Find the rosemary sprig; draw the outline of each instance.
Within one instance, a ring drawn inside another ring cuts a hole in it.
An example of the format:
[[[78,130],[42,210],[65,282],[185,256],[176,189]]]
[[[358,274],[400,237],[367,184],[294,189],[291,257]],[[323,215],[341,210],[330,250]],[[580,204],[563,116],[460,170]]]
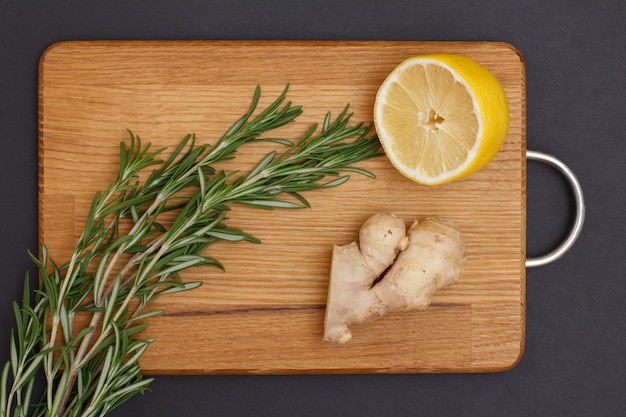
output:
[[[287,89],[267,108],[254,116],[261,95],[258,86],[249,110],[213,146],[196,144],[195,135],[187,135],[167,160],[158,160],[164,149],[153,150],[130,131],[128,143],[121,142],[119,174],[106,190],[95,194],[82,233],[68,262],[59,266],[49,256],[44,244],[39,257],[31,256],[41,275],[41,285],[32,293],[26,276],[22,303],[14,303],[16,324],[10,339],[10,358],[3,368],[0,380],[0,417],[19,416],[102,416],[137,393],[143,393],[152,379],[142,377],[138,360],[154,339],[141,339],[141,333],[146,327],[142,320],[161,314],[159,310],[145,310],[146,306],[158,296],[196,288],[200,282],[184,282],[179,273],[190,267],[205,266],[225,269],[221,263],[207,254],[207,248],[220,241],[245,241],[260,243],[255,237],[227,225],[227,214],[232,204],[240,204],[263,209],[310,207],[302,192],[338,186],[348,180],[346,172],[374,176],[355,164],[380,155],[378,138],[370,133],[370,126],[362,124],[351,125],[347,106],[333,121],[328,113],[320,129],[314,124],[296,143],[283,139],[263,139],[262,134],[294,121],[303,110],[285,101]],[[218,171],[216,164],[234,158],[239,146],[258,141],[273,141],[286,149],[267,153],[249,173]],[[45,388],[39,403],[32,400],[41,375]],[[78,315],[87,316],[89,323],[78,329]],[[139,173],[151,167],[152,171],[144,181],[139,181]]]

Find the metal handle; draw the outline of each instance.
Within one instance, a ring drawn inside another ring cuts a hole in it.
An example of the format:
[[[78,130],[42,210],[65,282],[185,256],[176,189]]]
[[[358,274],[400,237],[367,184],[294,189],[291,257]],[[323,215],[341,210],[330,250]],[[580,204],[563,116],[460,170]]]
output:
[[[583,226],[585,215],[585,207],[582,188],[575,175],[568,166],[554,156],[540,152],[527,150],[526,157],[529,160],[533,160],[549,164],[559,170],[566,178],[570,184],[575,197],[576,211],[576,217],[570,233],[567,237],[557,248],[545,255],[533,258],[527,258],[525,264],[526,268],[542,266],[553,262],[563,256],[574,244],[581,232]]]

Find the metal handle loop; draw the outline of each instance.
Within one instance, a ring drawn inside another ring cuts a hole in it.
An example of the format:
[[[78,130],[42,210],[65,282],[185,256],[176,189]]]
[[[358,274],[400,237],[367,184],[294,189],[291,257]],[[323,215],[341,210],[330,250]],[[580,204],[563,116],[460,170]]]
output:
[[[585,215],[585,207],[582,188],[575,175],[571,169],[565,164],[554,156],[540,152],[527,150],[526,155],[527,160],[533,160],[549,164],[559,170],[566,178],[570,184],[575,197],[576,211],[576,217],[574,223],[570,232],[566,239],[555,249],[551,252],[543,256],[532,258],[527,258],[525,264],[526,268],[542,266],[546,265],[555,261],[564,255],[574,244],[581,232],[583,226]]]

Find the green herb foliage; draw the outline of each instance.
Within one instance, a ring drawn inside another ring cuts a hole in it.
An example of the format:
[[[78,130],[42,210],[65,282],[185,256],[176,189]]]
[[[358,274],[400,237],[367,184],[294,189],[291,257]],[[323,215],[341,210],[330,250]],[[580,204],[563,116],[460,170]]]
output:
[[[32,292],[26,276],[23,302],[14,304],[16,324],[10,339],[10,358],[3,368],[0,380],[0,417],[19,416],[102,416],[134,395],[145,391],[152,379],[142,377],[138,360],[154,339],[141,339],[141,333],[146,327],[143,320],[163,312],[145,308],[156,297],[198,287],[200,282],[185,282],[179,274],[187,268],[205,266],[223,269],[222,263],[207,254],[207,247],[221,241],[245,241],[259,243],[258,239],[226,224],[229,207],[236,203],[264,209],[309,207],[301,192],[337,186],[345,182],[350,172],[373,177],[371,173],[354,165],[380,155],[380,145],[367,124],[351,125],[347,106],[333,121],[329,113],[320,128],[314,124],[298,141],[261,137],[267,132],[295,121],[303,109],[285,101],[288,87],[267,109],[255,114],[260,95],[258,86],[249,111],[236,121],[214,146],[195,144],[195,136],[189,134],[166,160],[159,159],[164,149],[153,150],[130,131],[128,142],[121,142],[119,174],[106,190],[95,194],[82,232],[68,263],[56,265],[43,245],[39,257],[31,256],[40,273],[40,287]],[[270,152],[249,172],[225,172],[216,168],[215,164],[232,159],[240,146],[260,141],[274,141],[283,150]],[[78,329],[77,314],[87,317],[88,325]],[[143,170],[147,175],[143,181],[138,175]],[[34,393],[43,385],[43,393]]]

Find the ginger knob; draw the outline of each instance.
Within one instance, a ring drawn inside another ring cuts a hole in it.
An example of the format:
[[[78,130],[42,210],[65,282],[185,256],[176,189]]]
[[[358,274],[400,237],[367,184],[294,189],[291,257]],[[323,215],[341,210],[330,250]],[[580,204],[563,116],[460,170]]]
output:
[[[465,242],[463,236],[453,223],[444,219],[430,218],[414,222],[407,231],[403,219],[391,214],[377,214],[368,219],[362,226],[359,235],[359,244],[355,242],[341,246],[334,245],[333,251],[324,327],[324,340],[339,343],[347,343],[351,338],[350,325],[368,322],[391,312],[421,310],[426,308],[437,291],[456,282],[461,275],[465,264]]]

